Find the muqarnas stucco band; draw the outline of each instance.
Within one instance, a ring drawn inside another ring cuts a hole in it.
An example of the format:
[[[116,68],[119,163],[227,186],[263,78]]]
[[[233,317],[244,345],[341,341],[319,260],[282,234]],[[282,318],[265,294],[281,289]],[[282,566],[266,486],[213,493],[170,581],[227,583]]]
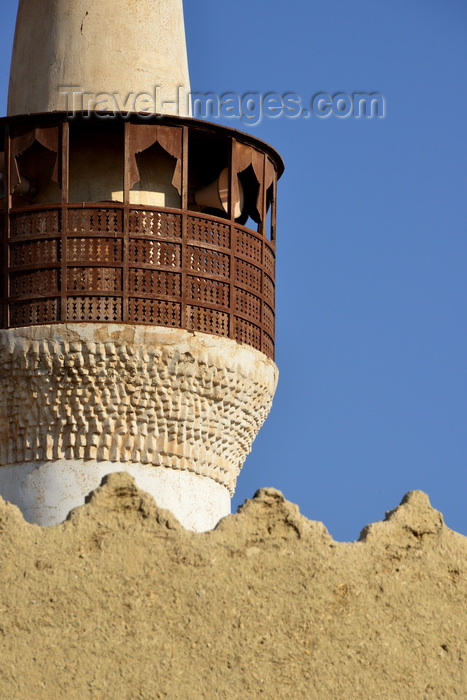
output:
[[[215,482],[233,494],[237,477],[259,429],[269,413],[277,381],[277,367],[261,352],[227,339],[176,329],[90,324],[62,324],[0,331],[0,486],[2,479],[2,467],[48,461],[70,460],[93,469],[101,462],[185,471]],[[78,506],[85,492],[76,494]]]

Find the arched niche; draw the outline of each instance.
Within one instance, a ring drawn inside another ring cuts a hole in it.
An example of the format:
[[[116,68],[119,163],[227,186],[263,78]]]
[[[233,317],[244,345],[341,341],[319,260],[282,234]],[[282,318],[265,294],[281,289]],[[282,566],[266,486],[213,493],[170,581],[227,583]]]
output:
[[[17,206],[24,206],[28,204],[52,204],[61,202],[61,194],[59,168],[59,153],[60,131],[58,126],[21,131],[12,135],[11,144],[10,195]]]
[[[234,145],[234,152],[233,159],[239,182],[243,188],[244,204],[242,215],[236,221],[241,224],[256,228],[261,232],[267,231],[269,239],[273,239],[273,229],[276,180],[277,178],[275,167],[266,154],[261,152],[250,146],[236,141]]]
[[[150,125],[140,125],[128,124],[128,138],[129,204],[167,207],[168,208],[180,208],[181,204],[182,176],[182,132],[181,128]]]

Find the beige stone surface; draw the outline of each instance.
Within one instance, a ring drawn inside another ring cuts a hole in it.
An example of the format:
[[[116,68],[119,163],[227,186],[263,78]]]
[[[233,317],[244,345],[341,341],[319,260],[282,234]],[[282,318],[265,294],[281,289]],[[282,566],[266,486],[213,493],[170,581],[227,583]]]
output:
[[[66,97],[60,94],[60,88],[75,86],[93,95],[118,93],[124,105],[130,94],[146,93],[154,97],[156,85],[162,87],[161,99],[166,103],[162,113],[187,115],[183,100],[179,110],[176,104],[167,104],[176,98],[179,86],[190,91],[182,0],[139,0],[135,2],[123,0],[20,0],[10,79],[8,115],[66,110]],[[135,104],[136,110],[146,111],[144,103]]]
[[[56,460],[91,460],[143,464],[189,471],[215,480],[233,493],[239,472],[257,434],[270,410],[277,381],[277,367],[264,354],[232,340],[183,330],[143,326],[104,324],[58,324],[0,331],[0,466]]]
[[[185,532],[170,514],[157,508],[150,497],[136,489],[128,475],[115,475],[63,524],[49,529],[26,524],[16,508],[0,501],[0,697],[12,700],[82,700],[90,697],[111,700],[282,698],[298,700],[449,700],[466,698],[466,652],[467,587],[466,583],[467,539],[449,530],[424,493],[412,491],[384,521],[364,529],[360,542],[340,543],[333,541],[322,524],[308,520],[276,490],[264,489],[209,534]]]

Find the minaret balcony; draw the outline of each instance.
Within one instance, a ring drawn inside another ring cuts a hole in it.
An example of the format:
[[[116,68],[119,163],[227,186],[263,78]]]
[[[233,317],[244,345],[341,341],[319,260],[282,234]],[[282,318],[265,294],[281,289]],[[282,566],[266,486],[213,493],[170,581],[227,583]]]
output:
[[[261,141],[227,128],[187,118],[131,115],[108,118],[57,113],[0,119],[0,170],[3,176],[3,215],[0,220],[2,246],[0,328],[62,323],[125,323],[179,328],[234,339],[274,358],[276,189],[284,165],[275,151]]]

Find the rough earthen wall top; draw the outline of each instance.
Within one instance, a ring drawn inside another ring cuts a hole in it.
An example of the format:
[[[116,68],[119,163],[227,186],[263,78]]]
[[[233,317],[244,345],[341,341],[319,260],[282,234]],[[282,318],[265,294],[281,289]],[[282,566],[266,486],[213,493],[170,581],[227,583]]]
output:
[[[74,511],[66,523],[48,529],[26,524],[16,508],[0,500],[0,658],[0,696],[7,698],[116,698],[123,700],[166,698],[280,698],[336,700],[465,698],[467,693],[465,669],[466,649],[467,591],[463,568],[467,559],[467,539],[448,529],[422,492],[411,492],[384,521],[365,528],[358,543],[335,543],[321,523],[309,521],[275,489],[264,489],[210,533],[198,535],[184,531],[170,513],[159,510],[150,497],[137,490],[129,475],[117,474],[94,493],[89,504]]]

